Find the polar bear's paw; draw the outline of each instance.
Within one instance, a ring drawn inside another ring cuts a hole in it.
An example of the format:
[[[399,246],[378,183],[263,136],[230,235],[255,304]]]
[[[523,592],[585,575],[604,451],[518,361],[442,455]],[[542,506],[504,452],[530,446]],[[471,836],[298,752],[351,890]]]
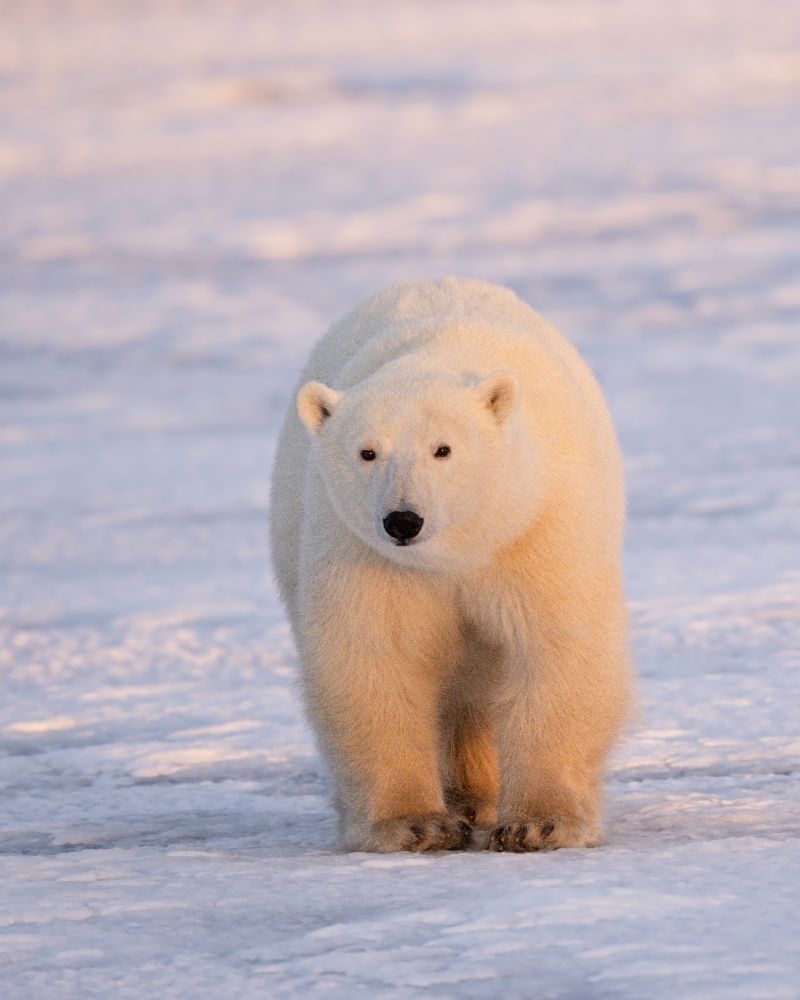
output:
[[[472,826],[485,828],[494,826],[497,821],[497,805],[494,799],[474,796],[456,789],[448,789],[445,794],[445,801],[450,814],[467,822]]]
[[[384,853],[403,851],[420,852],[442,850],[455,850],[464,848],[469,841],[472,831],[471,824],[462,818],[439,813],[416,816],[398,817],[377,822],[372,825],[372,850]]]
[[[539,816],[523,821],[514,821],[497,825],[490,836],[488,848],[495,851],[516,853],[549,850],[571,847],[593,847],[600,843],[600,835],[596,823],[568,816]]]

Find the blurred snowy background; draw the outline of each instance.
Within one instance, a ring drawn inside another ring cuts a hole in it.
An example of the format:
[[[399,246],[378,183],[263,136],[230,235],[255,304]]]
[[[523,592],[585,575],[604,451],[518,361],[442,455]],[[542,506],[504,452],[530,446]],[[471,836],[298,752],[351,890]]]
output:
[[[800,979],[796,921],[800,884],[800,476],[800,5],[794,0],[572,0],[545,2],[4,2],[0,14],[0,995],[11,998],[338,996],[344,997],[797,998]],[[385,283],[447,272],[508,283],[578,344],[604,384],[626,453],[630,498],[627,570],[644,718],[615,760],[609,787],[607,846],[545,855],[349,856],[338,853],[320,765],[293,690],[295,658],[266,558],[268,474],[278,422],[307,348],[334,318]]]

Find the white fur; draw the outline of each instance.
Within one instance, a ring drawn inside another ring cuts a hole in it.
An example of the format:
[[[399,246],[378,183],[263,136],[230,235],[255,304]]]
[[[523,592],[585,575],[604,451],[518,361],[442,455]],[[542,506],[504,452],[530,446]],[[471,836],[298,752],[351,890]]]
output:
[[[350,848],[373,850],[457,846],[464,841],[462,815],[493,826],[492,847],[519,850],[595,843],[599,835],[599,796],[602,765],[626,713],[629,682],[621,569],[624,494],[618,446],[600,388],[576,352],[548,323],[505,288],[452,278],[390,287],[352,312],[323,337],[311,355],[282,429],[273,477],[272,544],[276,574],[300,651],[307,706],[336,783],[343,842]],[[399,546],[383,525],[386,515],[400,509],[423,517],[422,529],[410,543]]]

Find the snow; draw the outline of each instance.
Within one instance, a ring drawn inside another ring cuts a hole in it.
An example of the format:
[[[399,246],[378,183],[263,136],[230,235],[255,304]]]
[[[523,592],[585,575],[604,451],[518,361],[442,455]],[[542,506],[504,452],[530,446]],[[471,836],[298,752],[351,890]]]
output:
[[[800,980],[796,919],[800,882],[800,436],[800,15],[796,3],[568,0],[564,3],[87,3],[6,4],[0,41],[0,560],[0,995],[15,998],[287,996],[626,998],[795,998]],[[280,417],[309,344],[342,312],[388,282],[449,272],[506,282],[558,324],[594,365],[614,412],[626,456],[630,497],[627,572],[643,712],[610,770],[606,845],[596,849],[524,856],[472,853],[376,856],[338,853],[322,767],[298,705],[295,655],[266,562],[269,462]]]

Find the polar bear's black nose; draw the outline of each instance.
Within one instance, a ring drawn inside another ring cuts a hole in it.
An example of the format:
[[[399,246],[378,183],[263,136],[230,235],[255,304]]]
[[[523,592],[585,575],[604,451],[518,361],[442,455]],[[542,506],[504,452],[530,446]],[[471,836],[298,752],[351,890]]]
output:
[[[391,511],[383,520],[383,524],[386,531],[398,544],[404,544],[418,535],[424,523],[424,519],[411,510]]]

